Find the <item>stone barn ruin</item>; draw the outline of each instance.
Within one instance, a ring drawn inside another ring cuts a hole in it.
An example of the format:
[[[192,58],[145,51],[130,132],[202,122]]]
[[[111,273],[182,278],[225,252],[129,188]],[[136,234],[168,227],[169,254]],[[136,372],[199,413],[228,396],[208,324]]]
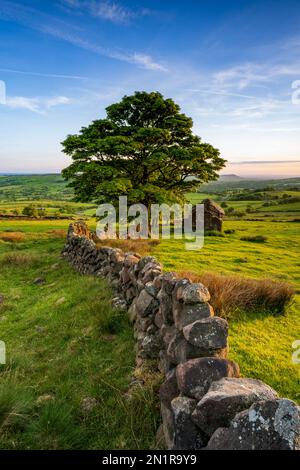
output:
[[[204,205],[204,227],[205,231],[215,231],[222,232],[222,226],[223,218],[225,214],[224,210],[214,201],[211,199],[205,199],[200,203]],[[196,206],[193,206],[192,211],[192,225],[194,231],[197,227],[196,220]]]

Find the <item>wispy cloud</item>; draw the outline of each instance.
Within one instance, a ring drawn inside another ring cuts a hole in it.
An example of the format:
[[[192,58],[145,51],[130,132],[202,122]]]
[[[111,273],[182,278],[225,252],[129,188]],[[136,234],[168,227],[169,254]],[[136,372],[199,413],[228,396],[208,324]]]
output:
[[[67,32],[46,25],[39,27],[41,31],[52,36],[63,40],[83,49],[88,50],[94,53],[114,59],[129,63],[134,64],[146,69],[166,72],[167,68],[163,65],[157,62],[149,55],[136,52],[132,53],[122,52],[124,51],[113,50],[93,43],[76,35],[70,34]]]
[[[32,71],[15,70],[15,69],[0,68],[0,72],[18,74],[23,75],[27,75],[41,77],[49,78],[70,79],[79,80],[83,80],[87,79],[87,77],[72,75],[57,74],[49,73],[44,73]]]
[[[83,12],[87,12],[92,16],[100,18],[104,20],[110,21],[114,23],[128,23],[132,19],[141,16],[149,15],[151,10],[145,9],[137,9],[134,11],[126,7],[121,4],[114,1],[108,0],[99,1],[91,0],[63,0],[63,2],[71,8],[79,10]]]
[[[128,61],[132,63],[136,64],[144,68],[151,70],[155,70],[167,72],[168,71],[166,67],[159,63],[155,62],[153,58],[150,55],[138,53],[135,53],[128,56]]]
[[[266,99],[264,100],[257,100],[257,102],[247,106],[241,106],[234,109],[226,114],[233,117],[237,117],[258,118],[263,117],[275,111],[277,111],[281,108],[286,104],[276,100],[272,99]]]
[[[4,0],[0,5],[0,17],[10,21],[17,22],[35,30],[67,42],[75,46],[109,58],[129,63],[140,67],[146,69],[155,71],[166,72],[167,68],[162,64],[158,62],[148,54],[136,51],[130,52],[108,48],[90,41],[82,37],[78,34],[77,27],[75,33],[73,26],[62,22],[53,16],[42,13],[35,9],[22,6],[19,4]],[[81,2],[74,1],[74,5],[81,4]]]
[[[108,1],[104,1],[99,3],[91,2],[91,11],[94,16],[98,17],[114,22],[119,23],[123,23],[128,22],[129,19],[135,16],[135,12],[131,11],[116,3]]]
[[[12,97],[7,97],[6,102],[6,106],[12,109],[26,110],[40,114],[44,114],[48,110],[54,107],[61,105],[66,105],[71,104],[72,100],[64,96],[44,97],[32,97],[34,98],[19,96],[14,96]]]
[[[291,63],[273,64],[247,63],[232,67],[219,71],[214,74],[214,78],[215,82],[224,85],[234,85],[239,89],[243,89],[254,83],[267,83],[273,81],[279,77],[289,77],[298,76],[300,73],[300,64]]]
[[[196,88],[198,89],[194,89],[186,90],[194,93],[201,93],[211,95],[229,96],[235,97],[251,99],[255,98],[255,96],[238,93],[229,92],[221,90],[201,89],[200,89]]]

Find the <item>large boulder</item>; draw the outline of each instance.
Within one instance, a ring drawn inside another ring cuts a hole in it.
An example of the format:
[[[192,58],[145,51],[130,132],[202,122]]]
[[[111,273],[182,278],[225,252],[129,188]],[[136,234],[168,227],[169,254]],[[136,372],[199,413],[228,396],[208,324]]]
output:
[[[243,378],[238,378],[226,377],[218,381],[212,383],[207,393],[198,403],[193,413],[192,418],[195,424],[204,432],[211,436],[217,428],[229,426],[231,421],[237,413],[250,407],[253,403],[258,401],[274,399],[278,398],[277,393],[270,387],[259,380]]]
[[[221,379],[224,377],[239,377],[239,366],[234,362],[229,360],[209,357],[204,357],[202,358],[192,359],[184,363],[177,366],[176,371],[178,387],[181,393],[189,397],[201,400],[206,393],[213,382]]]
[[[217,317],[212,317],[208,318],[205,318],[198,320],[191,324],[184,327],[183,330],[183,334],[185,338],[189,343],[198,348],[204,350],[217,350],[221,349],[226,348],[227,344],[228,329],[228,325],[227,321],[221,318]]]
[[[293,402],[287,399],[274,399],[255,403],[247,410],[238,413],[232,421],[229,428],[220,428],[215,431],[207,445],[207,449],[218,450],[300,450],[300,408]]]

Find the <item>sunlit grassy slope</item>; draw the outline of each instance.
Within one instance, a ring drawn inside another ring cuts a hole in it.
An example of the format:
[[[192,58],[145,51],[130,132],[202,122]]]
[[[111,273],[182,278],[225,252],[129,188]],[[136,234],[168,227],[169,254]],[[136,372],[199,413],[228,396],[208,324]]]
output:
[[[164,265],[165,269],[173,271],[190,271],[196,273],[206,271],[258,278],[268,278],[288,281],[294,286],[298,294],[295,298],[293,305],[289,306],[284,316],[275,316],[267,315],[262,312],[245,312],[234,316],[230,321],[229,337],[230,351],[230,357],[239,363],[243,375],[258,378],[270,384],[282,395],[295,400],[300,404],[300,364],[292,364],[292,343],[300,337],[300,269],[299,246],[299,225],[295,223],[243,221],[225,221],[224,229],[236,230],[234,234],[228,234],[223,237],[206,237],[204,248],[198,251],[189,251],[185,249],[183,241],[165,240],[159,245],[153,248],[153,254],[159,258]],[[259,235],[267,235],[267,242],[262,244],[242,241],[239,239],[246,235]]]

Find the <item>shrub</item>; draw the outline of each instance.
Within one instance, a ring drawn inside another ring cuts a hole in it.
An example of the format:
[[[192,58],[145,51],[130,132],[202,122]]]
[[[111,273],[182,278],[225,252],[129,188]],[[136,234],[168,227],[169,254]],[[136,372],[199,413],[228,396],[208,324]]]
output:
[[[30,206],[25,206],[22,211],[22,214],[29,217],[33,217],[37,215],[36,208],[32,205],[28,205]]]
[[[235,217],[237,217],[241,218],[245,216],[245,212],[241,211],[235,210],[232,215]]]
[[[220,275],[215,273],[207,272],[199,274],[188,273],[179,273],[180,277],[186,277],[190,279],[194,282],[201,282],[207,287],[211,295],[211,303],[217,315],[225,317],[231,317],[235,312],[242,311],[262,311],[273,314],[283,314],[287,306],[291,301],[295,293],[294,289],[288,283],[266,279],[260,280],[228,275]]]
[[[265,243],[267,241],[267,237],[265,236],[260,235],[256,235],[254,236],[245,236],[240,238],[240,240],[245,241],[257,243]]]
[[[234,213],[235,211],[234,207],[231,206],[226,208],[225,213],[226,215],[230,215]]]

